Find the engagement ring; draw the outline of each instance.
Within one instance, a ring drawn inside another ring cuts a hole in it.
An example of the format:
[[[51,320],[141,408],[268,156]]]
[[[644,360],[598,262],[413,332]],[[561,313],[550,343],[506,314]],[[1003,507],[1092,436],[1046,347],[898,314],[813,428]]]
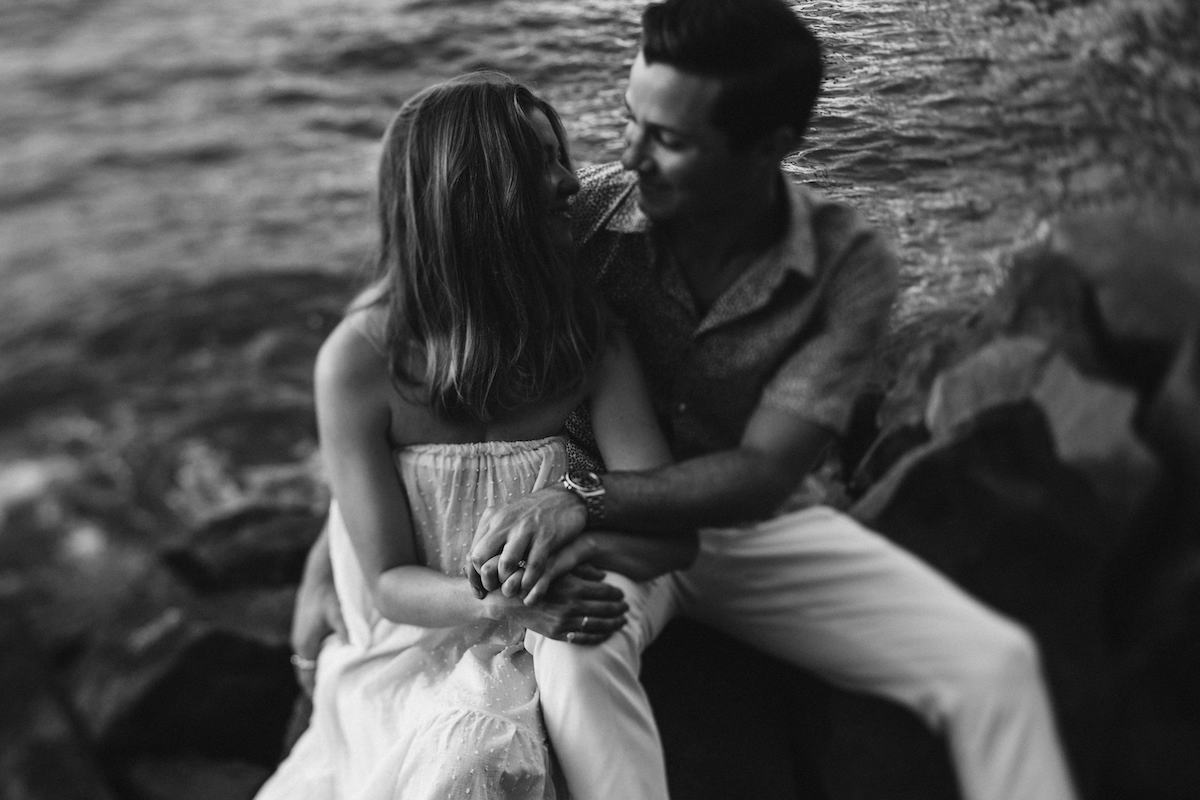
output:
[[[303,670],[315,670],[317,666],[317,661],[314,659],[310,659],[303,657],[298,654],[293,653],[289,659],[291,664],[298,669]]]

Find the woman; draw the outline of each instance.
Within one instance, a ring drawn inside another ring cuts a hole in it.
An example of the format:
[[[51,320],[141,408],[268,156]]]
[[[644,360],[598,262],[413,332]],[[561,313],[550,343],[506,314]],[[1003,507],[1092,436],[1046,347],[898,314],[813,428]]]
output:
[[[526,630],[583,644],[602,641],[624,623],[620,591],[600,581],[600,568],[619,568],[639,580],[686,565],[694,554],[694,542],[659,543],[600,533],[593,565],[562,576],[544,601],[528,606],[517,592],[519,579],[479,599],[462,575],[477,520],[486,507],[557,481],[568,465],[560,432],[566,414],[586,401],[601,452],[611,468],[641,469],[659,466],[669,458],[627,343],[571,269],[568,199],[579,187],[570,166],[562,126],[551,107],[503,76],[473,74],[426,89],[403,106],[385,133],[379,176],[380,246],[377,275],[320,349],[315,372],[318,429],[334,499],[327,531],[329,552],[347,637],[329,639],[319,655],[311,725],[258,798],[538,799],[560,797],[541,720],[531,658],[521,645]]]

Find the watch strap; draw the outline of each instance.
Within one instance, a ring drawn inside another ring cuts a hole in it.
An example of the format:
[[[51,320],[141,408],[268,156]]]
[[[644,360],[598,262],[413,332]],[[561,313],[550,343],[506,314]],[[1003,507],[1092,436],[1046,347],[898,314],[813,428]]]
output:
[[[561,480],[563,487],[582,500],[585,506],[587,518],[586,524],[590,527],[603,520],[605,515],[605,507],[604,500],[606,493],[598,475],[593,472],[585,472],[587,483],[593,483],[595,487],[589,487],[573,477],[571,473],[567,472],[563,476]]]

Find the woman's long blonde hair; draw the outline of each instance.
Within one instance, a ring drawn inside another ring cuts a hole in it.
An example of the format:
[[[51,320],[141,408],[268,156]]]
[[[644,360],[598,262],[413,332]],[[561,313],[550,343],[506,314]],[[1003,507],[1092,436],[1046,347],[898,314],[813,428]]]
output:
[[[435,411],[450,418],[485,421],[529,403],[560,396],[581,386],[597,359],[605,335],[602,313],[593,295],[577,275],[570,252],[553,242],[549,226],[549,202],[542,187],[546,155],[529,116],[534,109],[544,112],[554,129],[564,164],[570,169],[562,124],[552,108],[521,85],[495,72],[466,75],[425,89],[404,104],[385,132],[379,173],[378,204],[381,237],[375,278],[381,290],[376,300],[388,306],[386,331],[392,375],[400,388],[417,392]]]

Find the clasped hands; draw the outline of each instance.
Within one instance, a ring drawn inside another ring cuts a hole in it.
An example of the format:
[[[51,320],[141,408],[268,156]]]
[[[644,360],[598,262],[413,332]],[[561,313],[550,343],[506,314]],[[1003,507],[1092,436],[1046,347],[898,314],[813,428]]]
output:
[[[623,593],[616,587],[603,582],[604,572],[588,563],[597,553],[596,541],[584,533],[586,509],[575,495],[557,488],[546,488],[485,510],[478,524],[465,572],[477,596],[482,599],[494,591],[520,601],[532,611],[538,608],[554,617],[548,626],[529,625],[543,634],[577,643],[594,643],[605,640],[625,623]]]

